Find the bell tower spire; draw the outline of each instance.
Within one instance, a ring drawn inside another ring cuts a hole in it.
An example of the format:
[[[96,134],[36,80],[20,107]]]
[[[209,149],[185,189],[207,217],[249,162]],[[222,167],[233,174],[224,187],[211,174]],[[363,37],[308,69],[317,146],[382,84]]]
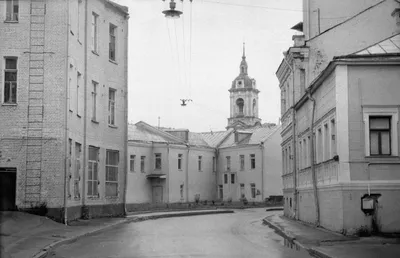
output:
[[[242,60],[240,66],[240,75],[247,75],[248,73],[248,67],[246,59],[245,50],[245,42],[243,42],[243,51]]]

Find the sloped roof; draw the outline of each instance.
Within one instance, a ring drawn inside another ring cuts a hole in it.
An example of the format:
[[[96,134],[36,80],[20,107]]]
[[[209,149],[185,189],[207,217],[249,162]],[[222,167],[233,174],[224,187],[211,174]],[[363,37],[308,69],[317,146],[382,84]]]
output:
[[[200,133],[197,133],[189,132],[189,144],[193,146],[205,146],[210,147],[208,143],[205,141]]]
[[[214,148],[218,146],[227,136],[229,134],[234,130],[232,129],[230,129],[226,131],[207,132],[205,132],[199,134],[203,137],[202,138],[209,146]]]
[[[125,15],[129,15],[129,10],[127,6],[124,6],[117,3],[111,0],[105,0],[105,2],[111,5],[119,11],[125,14]]]
[[[400,53],[400,34],[398,34],[393,36],[375,44],[353,54],[351,55],[368,55],[387,54]]]
[[[157,128],[151,126],[141,121],[135,124],[129,124],[128,127],[128,141],[147,142],[172,143],[180,144],[184,144],[184,142],[178,138],[172,135],[157,129]]]
[[[260,144],[260,143],[265,141],[271,135],[280,128],[279,126],[275,125],[267,124],[263,124],[263,125],[250,128],[246,129],[241,129],[240,131],[246,132],[250,132],[252,134],[245,138],[243,140],[239,142],[235,142],[235,135],[233,134],[229,135],[225,141],[220,145],[220,148],[225,148],[239,146],[249,145]]]

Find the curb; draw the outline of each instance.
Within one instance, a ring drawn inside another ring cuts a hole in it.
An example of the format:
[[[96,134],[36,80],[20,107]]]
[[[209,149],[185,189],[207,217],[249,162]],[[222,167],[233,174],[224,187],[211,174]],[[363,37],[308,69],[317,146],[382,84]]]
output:
[[[267,208],[266,211],[282,211],[285,209],[282,207],[277,207],[273,208]]]
[[[108,225],[104,227],[87,232],[80,235],[58,241],[48,245],[44,247],[41,251],[36,254],[31,257],[33,258],[45,258],[51,250],[59,246],[67,244],[75,241],[81,238],[95,234],[108,229],[115,226],[127,223],[138,222],[149,220],[162,219],[160,218],[182,217],[187,216],[206,215],[215,214],[234,213],[234,210],[212,210],[210,211],[189,212],[183,213],[161,214],[157,215],[153,215],[138,217],[134,215],[123,220],[119,222]]]

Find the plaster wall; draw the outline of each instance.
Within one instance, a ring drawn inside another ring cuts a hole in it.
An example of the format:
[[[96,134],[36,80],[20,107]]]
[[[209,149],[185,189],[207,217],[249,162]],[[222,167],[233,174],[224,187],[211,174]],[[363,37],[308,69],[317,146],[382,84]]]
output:
[[[280,131],[282,130],[276,130],[268,139],[264,144],[264,157],[263,155],[264,175],[263,179],[264,181],[264,186],[262,191],[264,198],[268,198],[271,195],[282,195],[282,189],[283,185],[282,180],[282,156],[279,150],[281,140]]]

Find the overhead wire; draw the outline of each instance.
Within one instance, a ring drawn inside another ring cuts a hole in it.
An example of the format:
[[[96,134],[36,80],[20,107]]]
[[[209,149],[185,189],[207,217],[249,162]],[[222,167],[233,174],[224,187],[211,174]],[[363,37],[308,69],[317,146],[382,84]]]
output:
[[[186,49],[186,41],[185,32],[185,28],[184,23],[185,25],[184,16],[183,14],[182,19],[182,24],[183,42],[183,58],[184,74],[184,87],[187,87],[188,82],[187,73],[187,66]],[[184,11],[184,1],[182,1],[182,11]],[[187,95],[186,97],[188,97]]]

